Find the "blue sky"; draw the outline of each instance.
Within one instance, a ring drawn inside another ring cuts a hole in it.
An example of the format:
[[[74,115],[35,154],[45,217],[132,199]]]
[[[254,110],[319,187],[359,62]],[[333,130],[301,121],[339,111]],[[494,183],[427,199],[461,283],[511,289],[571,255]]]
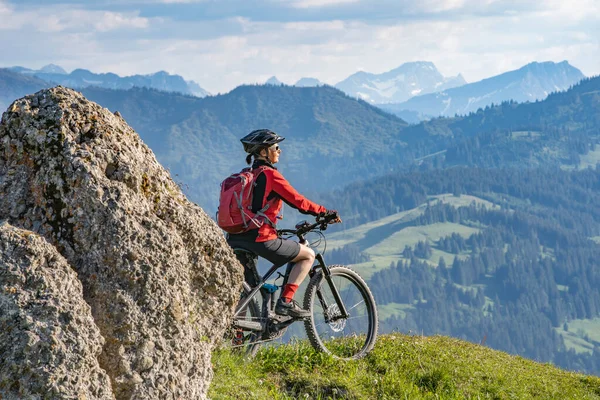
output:
[[[113,72],[120,75],[145,74],[163,70],[192,79],[212,93],[227,92],[239,84],[263,82],[273,75],[290,85],[302,77],[312,77],[333,85],[359,70],[377,73],[388,71],[408,61],[432,61],[444,76],[462,74],[469,83],[518,68],[532,61],[568,61],[588,76],[600,74],[600,0],[556,0],[540,1],[520,0],[258,0],[102,0],[88,1],[66,0],[0,0],[0,67],[19,65],[37,69],[53,62],[69,71],[82,67],[97,72]]]

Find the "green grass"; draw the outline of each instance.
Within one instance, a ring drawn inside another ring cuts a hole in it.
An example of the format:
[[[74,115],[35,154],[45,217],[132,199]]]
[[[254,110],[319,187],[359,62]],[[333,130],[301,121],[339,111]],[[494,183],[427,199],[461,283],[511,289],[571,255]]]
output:
[[[577,353],[593,353],[594,345],[589,342],[578,335],[577,333],[568,331],[569,332],[564,331],[560,333],[564,341],[566,347],[573,350]]]
[[[586,319],[572,320],[567,323],[568,331],[564,331],[562,326],[554,329],[563,337],[566,348],[572,349],[579,353],[585,352],[592,353],[595,345],[600,344],[600,318],[595,318],[593,319]]]
[[[368,235],[384,238],[399,229],[392,229],[398,226],[402,227],[402,224],[410,222],[422,215],[428,204],[423,204],[415,208],[397,213],[378,220],[363,224],[345,231],[335,233],[327,237],[328,246],[332,248],[339,247],[352,243],[361,242],[361,240],[368,239]],[[455,207],[467,206],[474,202],[489,208],[499,208],[493,203],[478,197],[468,195],[454,196],[451,194],[443,194],[429,197],[430,204],[434,204],[438,202],[446,203]],[[389,229],[377,232],[374,228],[381,228],[389,225]],[[376,243],[380,240],[372,240]]]
[[[414,305],[409,304],[395,303],[388,303],[383,305],[379,304],[377,305],[377,309],[379,320],[385,320],[389,318],[394,315],[404,318],[406,314],[406,310],[414,309]]]
[[[435,243],[442,237],[457,233],[466,238],[472,234],[479,232],[479,228],[453,223],[440,223],[422,226],[412,226],[415,219],[422,215],[428,204],[422,204],[416,208],[391,215],[376,221],[364,224],[342,232],[338,232],[327,237],[327,245],[331,248],[341,247],[348,244],[355,244],[365,253],[371,255],[371,261],[352,265],[365,279],[369,279],[377,271],[389,267],[390,263],[404,259],[401,254],[405,246],[414,246],[417,242],[428,240],[432,248],[432,256],[427,261],[433,266],[437,266],[440,257],[444,258],[447,265],[451,265],[455,256],[435,247]],[[493,203],[475,196],[465,195],[455,196],[451,194],[443,194],[429,197],[429,203],[434,204],[438,202],[449,204],[455,207],[467,206],[473,203],[489,208],[499,208]],[[458,256],[465,259],[470,254],[466,253]]]
[[[371,260],[366,262],[352,265],[351,267],[361,274],[365,279],[369,279],[376,272],[382,269],[389,267],[391,262],[395,262],[406,259],[401,255],[406,245],[413,247],[420,241],[429,241],[432,248],[432,255],[427,261],[433,266],[437,266],[440,257],[443,257],[447,265],[452,265],[455,255],[438,249],[435,244],[440,238],[456,233],[460,234],[465,238],[480,231],[478,228],[469,227],[464,225],[452,223],[438,223],[424,226],[409,226],[395,232],[384,238],[379,242],[369,247],[363,251],[371,256]],[[459,258],[463,259],[467,257],[469,253],[459,254]]]
[[[464,237],[468,237],[471,235],[480,231],[479,229],[466,226],[454,223],[447,222],[445,223],[437,223],[421,226],[408,227],[391,235],[382,241],[367,249],[365,251],[373,256],[383,256],[393,254],[400,255],[404,249],[405,244],[414,247],[420,241],[427,241],[431,244],[438,241],[440,238],[451,235],[453,233],[457,233]]]
[[[540,132],[532,131],[514,131],[516,132],[512,132],[512,139],[529,140],[533,140],[537,139],[541,136]]]
[[[222,349],[213,353],[214,378],[209,390],[209,397],[214,400],[223,399],[431,399],[600,399],[600,378],[564,371],[547,364],[543,364],[460,340],[441,336],[428,337],[392,334],[379,336],[375,350],[365,358],[357,361],[340,361],[314,351],[304,340],[290,345],[267,348],[260,351],[256,358],[249,361]]]
[[[580,155],[580,163],[578,167],[580,169],[585,169],[589,167],[595,168],[596,164],[600,162],[600,146],[595,146],[593,150],[584,155]]]

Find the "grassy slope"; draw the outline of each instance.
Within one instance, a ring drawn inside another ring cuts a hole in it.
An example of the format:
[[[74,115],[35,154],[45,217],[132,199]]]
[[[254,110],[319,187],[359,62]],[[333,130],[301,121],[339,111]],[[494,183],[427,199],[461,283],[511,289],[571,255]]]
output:
[[[265,348],[252,360],[245,360],[226,351],[217,351],[213,356],[215,375],[209,391],[210,399],[285,399],[298,398],[321,399],[600,399],[600,378],[587,376],[561,370],[548,364],[543,364],[456,339],[441,336],[427,337],[392,334],[380,336],[374,351],[363,360],[342,362],[316,352],[304,341],[287,346]]]
[[[592,353],[594,346],[600,345],[600,318],[596,318],[592,319],[586,319],[572,320],[567,323],[568,331],[565,331],[562,326],[555,328],[558,333],[563,336],[567,348],[572,349],[579,353],[584,352]]]
[[[440,257],[444,258],[447,265],[451,266],[455,255],[445,252],[438,248],[435,242],[444,236],[457,233],[466,238],[472,234],[478,232],[478,228],[451,223],[439,223],[422,226],[409,226],[411,221],[423,214],[427,204],[423,204],[416,208],[394,214],[376,221],[361,225],[351,229],[333,234],[328,236],[328,246],[337,247],[352,243],[359,245],[363,251],[371,256],[371,260],[364,263],[352,265],[352,268],[359,272],[363,278],[368,279],[376,272],[389,266],[391,262],[396,262],[404,259],[401,254],[405,245],[413,246],[419,241],[429,240],[432,250],[432,255],[427,261],[436,267]],[[600,319],[570,321],[568,325],[568,331],[564,331],[563,326],[555,329],[564,338],[566,347],[580,353],[585,352],[591,353],[596,345],[600,342]],[[440,201],[457,207],[466,206],[473,202],[489,208],[498,208],[496,204],[474,196],[464,195],[457,197],[449,194],[431,196],[430,202]],[[384,305],[378,305],[380,320],[384,320],[394,315],[404,316],[406,310],[414,307],[407,304],[388,303]],[[597,154],[600,160],[600,149],[581,158],[589,157],[586,162],[596,164],[590,157]],[[529,132],[514,132],[513,134],[527,139]],[[543,255],[553,257],[551,250],[546,249]],[[469,256],[469,252],[459,255],[459,258],[465,258]],[[506,200],[509,196],[504,195],[497,201]],[[591,238],[600,243],[600,236]],[[510,202],[517,202],[522,200],[510,198]],[[492,300],[487,298],[486,306]]]
[[[423,204],[416,208],[394,214],[376,221],[361,225],[346,231],[338,232],[327,237],[327,245],[331,248],[340,247],[352,243],[358,245],[362,251],[370,255],[372,259],[367,262],[353,265],[352,268],[358,271],[364,279],[369,279],[376,271],[389,267],[390,263],[404,259],[401,254],[406,245],[413,246],[420,241],[428,241],[432,247],[432,255],[428,261],[434,266],[438,264],[440,257],[444,258],[447,265],[451,265],[455,255],[439,250],[434,243],[442,237],[457,233],[466,238],[472,234],[479,232],[479,229],[463,225],[451,223],[441,223],[422,226],[410,226],[411,221],[423,214],[428,204]],[[450,194],[431,196],[430,203],[443,202],[457,207],[467,206],[473,202],[491,208],[499,207],[488,201],[469,195],[454,196]],[[466,257],[466,253],[460,257]]]

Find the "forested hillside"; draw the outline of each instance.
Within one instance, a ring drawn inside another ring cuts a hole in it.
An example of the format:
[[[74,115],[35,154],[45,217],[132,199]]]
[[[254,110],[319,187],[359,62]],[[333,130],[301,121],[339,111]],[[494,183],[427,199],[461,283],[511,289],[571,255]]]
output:
[[[544,101],[529,103],[506,102],[479,110],[464,117],[440,118],[409,127],[405,131],[403,136],[413,150],[417,161],[430,163],[439,167],[446,167],[454,165],[477,165],[483,167],[509,166],[509,165],[526,167],[567,165],[578,166],[580,162],[580,156],[593,149],[598,140],[600,121],[600,76],[583,80],[567,91],[550,94]],[[422,160],[418,158],[440,152],[437,156]]]
[[[254,129],[268,127],[286,137],[280,167],[288,178],[301,190],[322,190],[352,182],[358,176],[375,176],[390,171],[399,163],[394,148],[404,145],[400,133],[407,123],[362,101],[357,101],[330,87],[296,87],[265,85],[261,86],[241,86],[227,94],[200,99],[143,89],[120,91],[89,88],[82,90],[85,96],[112,110],[118,110],[150,146],[163,164],[185,184],[187,193],[207,210],[215,210],[219,183],[225,176],[244,167],[244,155],[239,139]]]
[[[269,127],[286,136],[279,168],[300,191],[341,212],[344,224],[331,230],[330,261],[354,264],[369,281],[380,304],[384,328],[453,335],[540,360],[551,361],[565,367],[599,374],[600,341],[599,252],[596,242],[600,237],[600,171],[595,168],[600,159],[600,77],[585,80],[565,92],[552,94],[544,101],[521,104],[507,102],[461,117],[434,120],[412,126],[361,101],[357,101],[330,87],[242,86],[227,94],[202,99],[145,89],[123,91],[89,88],[82,90],[86,97],[120,114],[136,129],[188,195],[211,215],[215,208],[220,180],[245,166],[239,138],[255,128]],[[23,88],[35,87],[36,82],[23,82]]]
[[[394,175],[354,185],[325,197],[324,201],[337,202],[341,213],[348,216],[346,228],[394,214],[424,204],[423,210],[401,224],[393,222],[372,229],[357,240],[346,240],[346,248],[351,249],[359,270],[370,275],[369,282],[384,316],[383,331],[397,330],[433,334],[445,334],[485,343],[489,346],[542,361],[549,361],[566,368],[600,375],[600,247],[595,241],[600,235],[600,170],[566,171],[558,169],[488,169],[469,167]],[[433,200],[436,195],[452,193],[454,197],[473,196],[485,203],[456,206]],[[418,228],[425,233],[421,241],[407,245],[400,232]],[[382,268],[376,255],[385,241],[389,265]],[[351,231],[330,235],[333,243],[341,237],[352,237]],[[450,233],[458,227],[469,227],[471,234]],[[437,232],[447,226],[451,227],[444,235]],[[332,252],[332,259],[341,256]]]
[[[0,115],[4,112],[9,105],[13,101],[23,96],[37,92],[43,88],[51,86],[51,85],[40,79],[33,77],[20,74],[6,69],[0,68]]]
[[[244,155],[238,139],[257,127],[268,127],[287,137],[279,168],[300,191],[310,194],[396,171],[404,171],[417,165],[422,169],[459,165],[536,167],[564,165],[573,168],[595,164],[600,155],[596,150],[600,117],[600,77],[583,81],[566,92],[551,94],[545,101],[521,104],[510,102],[480,110],[465,117],[438,119],[413,126],[366,103],[349,97],[333,87],[293,87],[282,85],[241,86],[227,94],[200,99],[194,97],[146,89],[116,90],[88,88],[82,90],[85,96],[114,111],[119,111],[155,152],[160,162],[168,168],[190,197],[212,214],[215,209],[219,182],[227,175],[244,167]],[[13,75],[0,78],[0,84],[10,88],[20,87],[22,75],[8,72]],[[1,98],[8,98],[12,92],[7,89]],[[38,90],[34,84],[30,90]]]
[[[227,94],[200,99],[141,89],[120,92],[100,89],[84,89],[86,96],[112,110],[119,110],[149,144],[163,163],[187,186],[188,194],[207,209],[213,209],[216,200],[215,189],[224,176],[242,167],[244,155],[237,140],[256,127],[269,127],[286,136],[280,168],[299,190],[312,193],[395,171],[404,171],[417,165],[421,169],[450,167],[456,165],[474,165],[484,167],[555,167],[563,165],[573,169],[594,164],[600,156],[595,147],[600,139],[600,78],[590,78],[583,81],[566,92],[552,94],[544,101],[521,104],[506,102],[463,117],[438,119],[412,126],[361,101],[357,101],[330,87],[242,86]]]

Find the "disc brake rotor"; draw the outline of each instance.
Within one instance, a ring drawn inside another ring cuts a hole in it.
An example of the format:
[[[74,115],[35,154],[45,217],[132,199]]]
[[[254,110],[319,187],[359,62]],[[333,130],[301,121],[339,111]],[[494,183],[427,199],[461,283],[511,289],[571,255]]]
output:
[[[327,309],[327,319],[331,322],[327,323],[334,332],[340,332],[345,328],[347,320],[345,318],[341,318],[334,320],[333,319],[341,315],[339,308],[337,304],[331,304]]]

